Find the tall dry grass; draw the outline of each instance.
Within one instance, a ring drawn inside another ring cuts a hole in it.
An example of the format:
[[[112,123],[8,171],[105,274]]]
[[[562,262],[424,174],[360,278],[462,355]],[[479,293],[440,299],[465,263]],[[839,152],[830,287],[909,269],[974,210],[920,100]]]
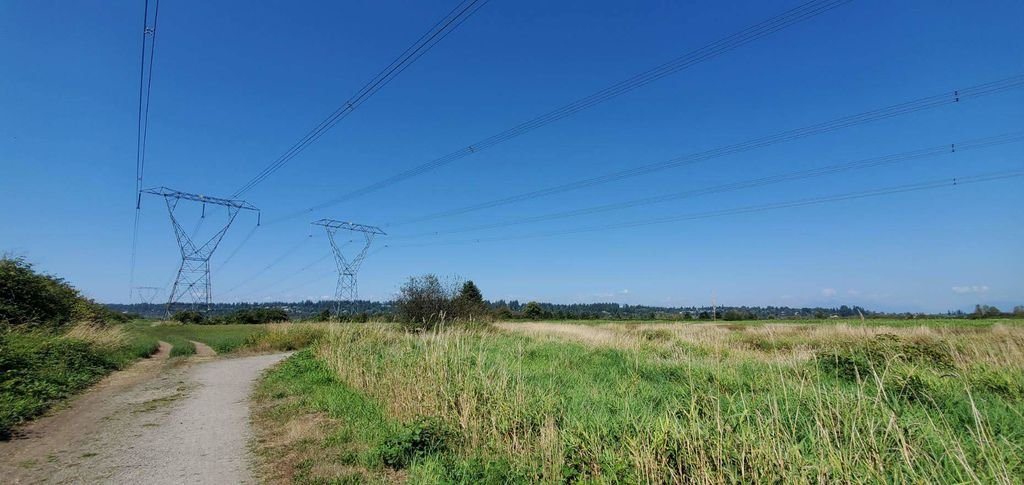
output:
[[[131,335],[121,326],[106,325],[102,326],[89,323],[80,323],[71,327],[64,335],[67,338],[85,342],[97,349],[110,351],[127,346],[132,340]]]

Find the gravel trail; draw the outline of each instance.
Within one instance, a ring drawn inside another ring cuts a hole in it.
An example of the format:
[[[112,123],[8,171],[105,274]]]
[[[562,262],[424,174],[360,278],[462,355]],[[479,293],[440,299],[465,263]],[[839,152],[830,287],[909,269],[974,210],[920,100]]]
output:
[[[231,358],[207,357],[167,360],[165,354],[139,363],[125,371],[114,374],[72,402],[66,409],[26,426],[24,437],[0,444],[0,481],[7,483],[139,483],[155,484],[214,483],[220,484],[253,483],[248,446],[251,436],[249,425],[249,396],[253,385],[263,370],[285,358],[289,354],[273,354]]]

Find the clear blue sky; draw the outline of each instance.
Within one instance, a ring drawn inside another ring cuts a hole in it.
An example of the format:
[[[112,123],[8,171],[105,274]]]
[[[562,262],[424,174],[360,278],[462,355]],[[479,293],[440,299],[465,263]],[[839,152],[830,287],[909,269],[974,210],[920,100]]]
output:
[[[360,275],[360,295],[372,299],[389,299],[406,276],[431,272],[474,279],[489,299],[703,305],[716,298],[725,305],[859,305],[886,310],[941,311],[984,303],[1024,305],[1024,178],[791,209],[555,237],[414,247],[399,245],[515,235],[753,205],[1024,167],[1024,143],[1015,143],[961,154],[561,220],[432,238],[379,240],[393,246],[369,257]],[[378,225],[692,153],[1024,72],[1024,3],[1017,1],[857,1],[441,169],[361,198],[282,223],[263,225],[227,265],[221,264],[256,223],[242,213],[213,259],[215,300],[314,299],[334,294],[331,259],[294,274],[328,252],[327,240],[307,224],[313,218],[328,217]],[[470,144],[795,6],[799,1],[724,2],[494,0],[312,147],[246,196],[270,221]],[[73,2],[41,1],[2,2],[0,12],[0,251],[23,255],[44,270],[61,275],[99,301],[127,301],[135,164],[135,134],[141,1]],[[454,5],[454,1],[245,2],[164,1],[160,14],[145,184],[226,197],[361,86]],[[681,191],[1015,131],[1024,129],[1024,90],[1017,90],[640,177],[436,221],[384,228],[394,235],[446,230]],[[162,200],[144,199],[136,285],[166,286],[176,269],[178,254]]]

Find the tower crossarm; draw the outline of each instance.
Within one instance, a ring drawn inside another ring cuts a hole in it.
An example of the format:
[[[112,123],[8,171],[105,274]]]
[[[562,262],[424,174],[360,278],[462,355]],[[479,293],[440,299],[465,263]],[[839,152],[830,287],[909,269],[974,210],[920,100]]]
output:
[[[214,197],[191,193],[183,192],[161,186],[142,190],[143,193],[161,196],[167,198],[181,199],[208,204],[225,206],[241,210],[249,210],[259,212],[259,209],[244,200],[231,199]]]
[[[330,230],[337,230],[342,229],[356,232],[360,232],[377,235],[387,235],[383,230],[376,226],[367,225],[331,219],[321,219],[311,223],[311,224],[325,227]]]

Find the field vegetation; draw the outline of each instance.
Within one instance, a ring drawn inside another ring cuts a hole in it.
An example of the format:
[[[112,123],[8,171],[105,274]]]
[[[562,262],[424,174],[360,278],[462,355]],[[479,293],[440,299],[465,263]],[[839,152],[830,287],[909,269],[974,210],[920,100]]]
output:
[[[192,355],[195,351],[192,341],[204,343],[218,353],[228,353],[238,351],[257,351],[294,350],[306,347],[324,334],[326,328],[324,324],[310,323],[244,324],[207,325],[185,324],[167,322],[136,321],[126,325],[132,332],[170,343],[176,348],[183,348],[179,353],[172,350],[172,356]]]
[[[125,318],[82,296],[80,292],[61,278],[38,272],[22,258],[0,258],[0,439],[9,439],[16,425],[43,413],[53,405],[95,382],[111,371],[128,365],[137,358],[149,355],[158,348],[157,340],[146,336],[133,334],[116,324]]]
[[[0,331],[0,439],[8,440],[17,424],[42,414],[52,406],[94,383],[113,370],[124,368],[138,358],[147,356],[156,351],[158,346],[157,340],[148,336],[131,333],[120,326],[101,326],[81,324],[64,330],[40,329],[13,331]]]
[[[441,326],[431,331],[409,331],[391,323],[332,327],[325,338],[270,373],[257,392],[263,406],[257,414],[266,477],[273,481],[325,482],[406,480],[414,483],[605,482],[833,482],[1016,483],[1024,474],[1024,328],[1010,321],[988,320],[983,324],[960,326],[943,321],[916,321],[914,325],[858,324],[617,324],[588,326],[541,323],[510,323],[469,328]]]

